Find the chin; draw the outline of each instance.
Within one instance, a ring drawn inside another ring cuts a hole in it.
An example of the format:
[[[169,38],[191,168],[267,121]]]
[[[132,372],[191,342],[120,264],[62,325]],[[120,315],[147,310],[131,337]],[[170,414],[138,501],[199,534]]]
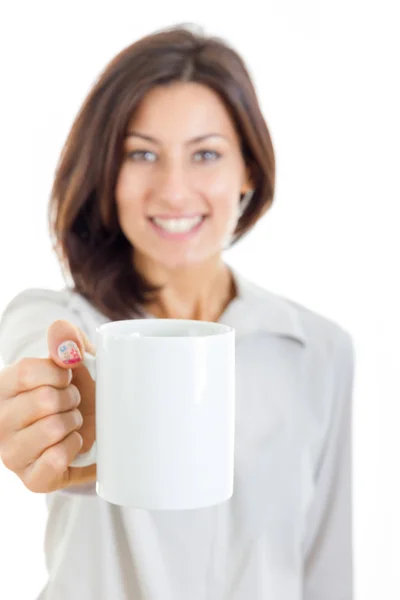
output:
[[[194,267],[206,261],[200,259],[198,260],[191,260],[174,260],[168,261],[164,260],[159,262],[160,267],[164,268],[170,271],[172,271]]]
[[[204,263],[208,261],[213,254],[214,253],[192,253],[192,254],[169,256],[165,254],[161,256],[154,256],[153,259],[160,267],[170,271],[195,267]]]

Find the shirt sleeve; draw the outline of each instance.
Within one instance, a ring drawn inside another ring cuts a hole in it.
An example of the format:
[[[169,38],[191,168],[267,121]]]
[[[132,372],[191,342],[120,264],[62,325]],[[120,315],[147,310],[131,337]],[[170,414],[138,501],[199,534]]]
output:
[[[353,596],[352,531],[352,490],[351,486],[352,470],[352,401],[354,370],[354,351],[352,338],[346,333],[341,336],[337,351],[337,369],[335,381],[334,405],[327,437],[318,469],[315,494],[307,515],[304,545],[304,600],[352,600]]]
[[[63,291],[41,290],[32,289],[21,292],[7,306],[0,321],[0,357],[5,365],[12,363],[24,357],[43,357],[48,356],[47,333],[48,327],[55,321],[59,319],[66,320],[83,329],[81,319],[78,312],[71,309],[68,300],[68,293]]]

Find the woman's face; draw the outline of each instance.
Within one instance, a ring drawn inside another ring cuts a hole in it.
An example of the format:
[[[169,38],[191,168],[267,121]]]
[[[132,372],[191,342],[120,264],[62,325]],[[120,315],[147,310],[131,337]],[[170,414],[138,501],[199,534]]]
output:
[[[124,143],[124,156],[116,185],[116,198],[119,221],[123,232],[134,248],[138,258],[168,270],[191,266],[205,261],[221,253],[228,237],[234,231],[237,222],[240,194],[248,191],[251,185],[240,148],[240,141],[228,112],[217,94],[207,87],[196,83],[177,83],[169,86],[154,88],[147,94],[129,125]]]

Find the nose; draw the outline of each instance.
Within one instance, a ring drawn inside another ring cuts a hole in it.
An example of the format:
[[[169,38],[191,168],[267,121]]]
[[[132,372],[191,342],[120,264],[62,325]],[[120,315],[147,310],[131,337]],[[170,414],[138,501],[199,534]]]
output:
[[[189,175],[182,160],[176,159],[167,161],[161,166],[158,173],[155,178],[154,189],[156,197],[161,208],[178,209],[182,209],[187,206],[189,195]]]

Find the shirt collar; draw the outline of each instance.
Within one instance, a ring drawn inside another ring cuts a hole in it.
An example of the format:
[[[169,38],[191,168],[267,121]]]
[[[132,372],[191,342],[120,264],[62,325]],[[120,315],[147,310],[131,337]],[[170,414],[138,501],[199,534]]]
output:
[[[237,295],[228,306],[219,321],[234,328],[236,333],[236,337],[241,337],[249,334],[263,332],[276,336],[292,338],[304,345],[307,343],[307,337],[301,321],[298,308],[288,300],[272,293],[249,281],[234,269],[230,268],[236,283]]]
[[[237,296],[231,301],[218,321],[235,329],[235,337],[238,338],[251,334],[263,332],[271,335],[291,338],[305,345],[307,341],[306,334],[300,318],[299,311],[295,304],[284,298],[270,292],[250,281],[233,268],[229,266],[235,281],[237,292]],[[79,303],[81,308],[83,301],[88,310],[95,310],[101,323],[109,322],[108,318],[95,309],[86,299],[79,294],[73,293],[71,300],[72,305]]]

